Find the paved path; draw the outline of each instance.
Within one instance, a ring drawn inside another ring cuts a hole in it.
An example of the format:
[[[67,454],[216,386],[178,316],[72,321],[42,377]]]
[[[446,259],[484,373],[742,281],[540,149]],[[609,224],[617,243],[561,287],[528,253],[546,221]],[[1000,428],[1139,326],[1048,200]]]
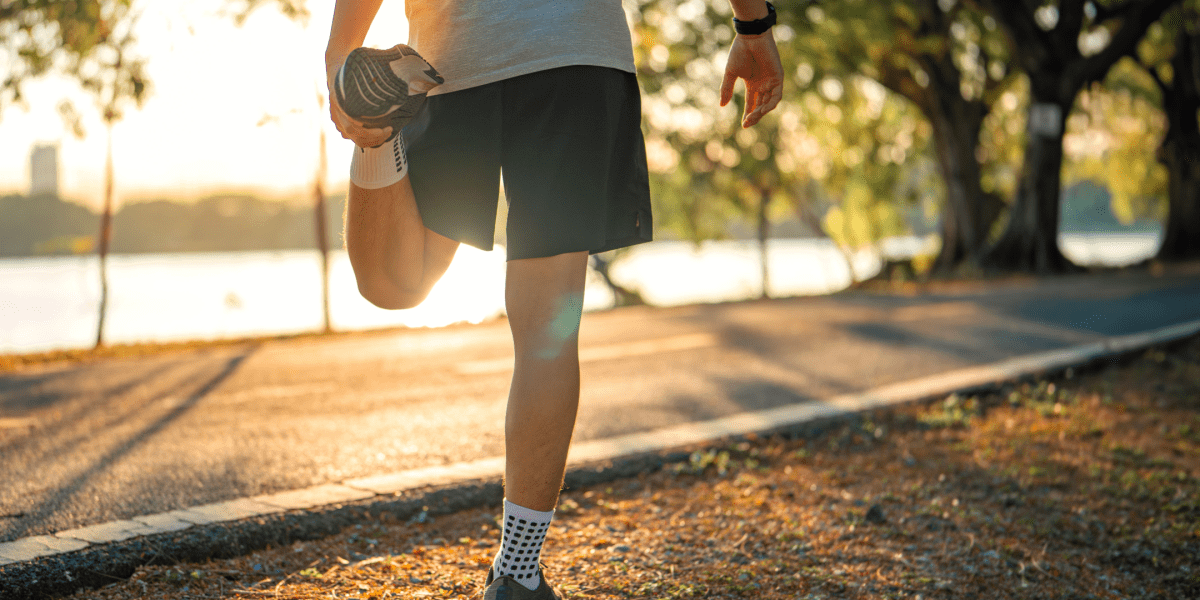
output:
[[[505,322],[482,325],[294,340],[0,374],[0,542],[113,520],[370,475],[501,455],[503,411],[511,369],[511,344]],[[1045,282],[1014,283],[915,296],[850,292],[826,297],[658,309],[636,308],[586,315],[581,333],[583,390],[576,440],[589,440],[809,401],[1019,356],[1200,319],[1200,275],[1155,277],[1140,275],[1083,276]]]

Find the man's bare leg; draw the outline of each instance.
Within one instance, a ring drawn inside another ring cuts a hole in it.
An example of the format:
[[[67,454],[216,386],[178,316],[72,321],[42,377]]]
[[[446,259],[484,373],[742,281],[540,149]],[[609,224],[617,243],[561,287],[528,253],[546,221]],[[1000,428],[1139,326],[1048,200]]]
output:
[[[351,183],[346,207],[345,226],[346,246],[360,293],[370,302],[384,309],[402,309],[415,307],[423,301],[433,286],[445,272],[453,258],[460,243],[427,229],[422,223],[409,179],[406,175],[401,181],[380,189],[366,189]]]
[[[506,459],[504,490],[505,498],[500,546],[487,579],[499,586],[488,590],[498,598],[505,597],[508,578],[530,590],[538,590],[544,585],[539,566],[540,552],[556,506],[577,411],[579,392],[578,328],[580,322],[588,252],[576,252],[544,258],[509,260],[506,283],[506,306],[516,354],[505,425]]]
[[[564,474],[567,455],[575,421],[580,391],[578,345],[578,330],[581,314],[588,252],[577,252],[545,258],[514,260],[508,262],[506,285],[506,304],[516,355],[506,419],[505,496],[513,503],[538,511],[550,511],[556,505]]]

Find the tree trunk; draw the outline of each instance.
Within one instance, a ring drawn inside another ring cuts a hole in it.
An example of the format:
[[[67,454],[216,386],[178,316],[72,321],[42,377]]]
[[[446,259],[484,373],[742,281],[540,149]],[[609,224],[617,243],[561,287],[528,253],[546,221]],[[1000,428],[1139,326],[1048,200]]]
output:
[[[819,217],[813,213],[809,206],[807,201],[796,202],[796,214],[801,221],[808,225],[811,230],[818,236],[829,241],[839,253],[842,257],[845,263],[852,285],[858,281],[858,278],[855,269],[852,256],[848,250],[840,244],[825,231],[823,226]]]
[[[1090,83],[1102,81],[1109,70],[1122,57],[1136,55],[1137,45],[1151,25],[1179,0],[1143,0],[1115,3],[1100,3],[1078,0],[1057,3],[1058,22],[1048,29],[1040,25],[1037,15],[1041,2],[1002,2],[998,0],[980,0],[1006,32],[1012,42],[1013,60],[1029,77],[1031,93],[1028,139],[1016,197],[1009,211],[1009,220],[1001,239],[984,254],[983,266],[989,269],[1046,273],[1066,272],[1077,269],[1060,252],[1057,242],[1060,213],[1063,124],[1080,90]],[[1108,28],[1110,42],[1097,52],[1084,56],[1079,49],[1079,36],[1085,26]],[[1097,20],[1087,26],[1089,10]]]
[[[759,244],[762,288],[761,293],[761,299],[770,299],[768,244],[769,230],[770,225],[768,215],[768,210],[772,194],[771,189],[763,188],[760,192],[758,211],[757,235]]]
[[[104,343],[104,336],[107,308],[108,291],[107,268],[107,256],[111,238],[112,226],[113,182],[113,162],[112,135],[113,125],[111,121],[106,121],[107,129],[107,148],[105,170],[104,201],[98,238],[99,271],[101,288],[100,287],[99,314],[95,347],[100,348]]]
[[[961,74],[951,55],[946,52],[933,54],[921,52],[916,59],[929,78],[927,86],[918,86],[894,69],[885,69],[880,83],[914,102],[931,125],[939,170],[946,187],[947,196],[940,225],[942,246],[934,265],[935,272],[950,275],[964,264],[977,268],[991,224],[991,211],[985,210],[986,199],[981,187],[981,170],[977,153],[983,121],[990,109],[982,99],[968,99],[963,96]],[[924,10],[930,20],[943,35],[950,36],[947,17],[934,1],[926,0]]]
[[[1164,240],[1157,257],[1162,260],[1183,260],[1200,259],[1200,121],[1198,114],[1200,107],[1200,42],[1182,27],[1177,39],[1175,56],[1171,62],[1173,74],[1172,86],[1162,88],[1164,109],[1169,124],[1160,152],[1160,159],[1169,171],[1168,187],[1169,209]]]
[[[976,154],[984,112],[982,104],[975,106],[955,94],[959,102],[950,97],[939,101],[959,105],[932,112],[926,115],[932,125],[936,152],[941,173],[945,182],[947,195],[940,226],[941,230],[942,246],[934,265],[935,271],[948,274],[961,265],[977,266],[989,223],[985,223],[983,207],[985,200],[981,185],[981,170]]]
[[[1030,74],[1032,93],[1027,138],[1016,196],[1009,210],[1009,219],[1001,238],[985,253],[983,267],[999,270],[1044,273],[1060,273],[1072,270],[1073,266],[1062,254],[1058,246],[1058,233],[1060,217],[1061,175],[1063,156],[1064,122],[1079,89],[1070,90],[1069,98],[1059,99],[1051,91],[1059,86],[1062,79],[1051,73]]]
[[[327,165],[325,133],[321,128],[319,136],[319,154],[318,169],[315,180],[314,189],[314,206],[317,242],[321,260],[321,271],[323,323],[322,332],[327,333],[332,332],[330,314],[329,291],[329,250],[328,243],[326,206],[324,188]]]
[[[647,304],[637,291],[629,289],[617,283],[612,279],[610,271],[611,262],[600,254],[595,254],[590,256],[590,263],[592,267],[602,278],[614,294],[614,306],[636,306]]]

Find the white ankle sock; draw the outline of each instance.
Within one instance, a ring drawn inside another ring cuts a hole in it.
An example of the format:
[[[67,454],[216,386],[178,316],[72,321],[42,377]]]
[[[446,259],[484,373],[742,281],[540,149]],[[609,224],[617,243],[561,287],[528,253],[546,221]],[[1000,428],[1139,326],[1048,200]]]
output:
[[[539,564],[540,551],[553,516],[554,511],[543,512],[530,509],[514,504],[505,499],[501,547],[494,560],[492,568],[494,578],[509,576],[528,589],[535,590],[540,586]]]
[[[397,134],[391,141],[375,148],[363,148],[355,146],[351,166],[350,179],[357,186],[367,189],[381,189],[399,181],[407,174],[407,162],[403,134]]]

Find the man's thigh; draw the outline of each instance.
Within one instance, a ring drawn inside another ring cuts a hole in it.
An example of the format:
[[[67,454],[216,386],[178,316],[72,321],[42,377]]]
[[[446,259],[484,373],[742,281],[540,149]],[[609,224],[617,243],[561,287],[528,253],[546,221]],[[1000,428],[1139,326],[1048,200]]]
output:
[[[417,118],[402,130],[407,146],[410,179],[421,216],[426,227],[440,235],[489,251],[493,248],[494,233],[500,181],[500,89],[496,83],[446,94],[431,96]]]

